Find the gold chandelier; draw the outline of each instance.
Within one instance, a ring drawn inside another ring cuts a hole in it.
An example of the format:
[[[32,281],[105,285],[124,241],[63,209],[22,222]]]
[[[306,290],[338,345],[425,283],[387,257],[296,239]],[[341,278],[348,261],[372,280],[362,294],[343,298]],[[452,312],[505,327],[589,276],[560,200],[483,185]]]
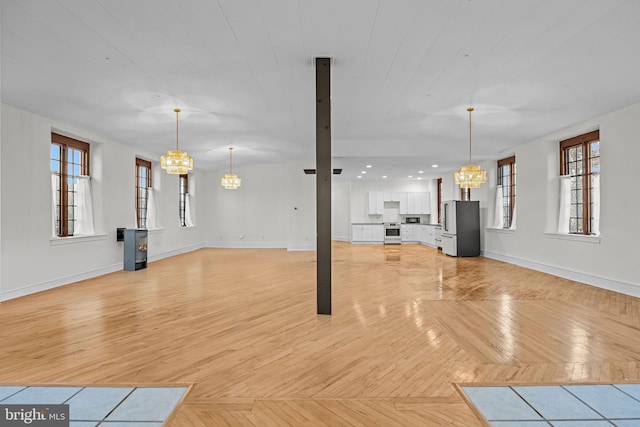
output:
[[[230,170],[228,174],[225,174],[223,178],[221,178],[221,185],[226,189],[237,189],[241,184],[241,179],[236,175],[232,173],[232,153],[233,147],[229,147],[230,165]]]
[[[460,167],[460,170],[454,173],[454,179],[456,184],[459,184],[460,188],[480,188],[482,184],[487,181],[487,171],[482,170],[480,166],[471,164],[471,149],[472,137],[471,118],[471,114],[474,109],[470,107],[466,110],[469,112],[469,165]]]
[[[178,115],[181,110],[175,107],[174,111],[176,114],[176,150],[168,150],[164,156],[161,156],[161,167],[165,169],[170,174],[186,174],[193,169],[194,162],[192,157],[190,157],[186,151],[179,150],[178,145]]]

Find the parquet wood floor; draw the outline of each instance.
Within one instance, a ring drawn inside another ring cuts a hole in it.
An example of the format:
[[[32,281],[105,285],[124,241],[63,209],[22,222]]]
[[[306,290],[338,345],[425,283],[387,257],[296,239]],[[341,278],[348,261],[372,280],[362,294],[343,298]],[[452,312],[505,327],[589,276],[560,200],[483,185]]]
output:
[[[335,243],[333,257],[333,316],[315,315],[315,253],[265,249],[205,249],[151,263],[147,269],[134,272],[122,271],[0,304],[0,383],[146,384],[195,383],[170,425],[174,427],[211,426],[482,426],[451,384],[456,383],[520,383],[532,384],[637,381],[640,356],[640,307],[637,299],[485,258],[450,258],[431,248],[415,245],[390,246]]]

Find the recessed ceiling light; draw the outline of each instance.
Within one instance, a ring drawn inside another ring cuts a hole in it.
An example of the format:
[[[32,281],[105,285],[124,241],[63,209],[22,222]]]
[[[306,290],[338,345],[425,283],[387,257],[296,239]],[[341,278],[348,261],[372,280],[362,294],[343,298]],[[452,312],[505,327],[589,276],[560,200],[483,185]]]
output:
[[[437,164],[433,164],[432,167],[432,168],[436,168],[439,166]]]
[[[361,174],[365,174],[368,172],[365,171],[361,171]]]
[[[419,180],[420,180],[423,178],[421,177],[416,178]]]
[[[383,175],[382,178],[385,179],[388,177],[385,175]]]
[[[363,177],[361,176],[357,176],[358,179],[361,179]]]
[[[408,178],[413,178],[413,176],[411,175],[409,175]]]
[[[425,172],[421,170],[417,172],[420,174],[423,174]]]
[[[366,165],[366,168],[370,168],[373,166],[371,165]]]

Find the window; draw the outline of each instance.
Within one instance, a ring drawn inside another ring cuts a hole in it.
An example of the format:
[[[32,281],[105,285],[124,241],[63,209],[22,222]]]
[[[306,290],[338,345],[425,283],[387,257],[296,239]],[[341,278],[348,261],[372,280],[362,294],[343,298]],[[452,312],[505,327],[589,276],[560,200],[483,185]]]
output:
[[[188,174],[181,174],[179,177],[180,194],[179,195],[179,210],[180,224],[183,228],[187,226],[186,215],[186,211],[187,199],[189,190],[188,188],[189,180]]]
[[[57,134],[51,133],[51,156],[52,188],[54,196],[54,211],[55,235],[61,237],[73,236],[75,231],[77,206],[76,197],[76,192],[78,181],[78,176],[82,175],[89,176],[89,159],[90,147],[88,143],[77,140]]]
[[[437,195],[438,215],[438,221],[437,221],[440,225],[441,221],[442,201],[442,178],[438,178],[437,181]]]
[[[151,162],[142,159],[136,158],[136,215],[138,228],[147,228],[147,204],[149,197],[149,189],[152,185],[151,180]]]
[[[514,211],[516,192],[516,163],[515,156],[514,156],[497,161],[497,185],[501,187],[502,194],[497,196],[502,198],[501,204],[502,206],[502,224],[503,228],[511,228]]]
[[[599,149],[599,131],[594,131],[589,133],[565,140],[560,142],[560,174],[569,177],[570,184],[568,188],[570,189],[569,202],[569,234],[599,234],[599,176],[600,172]]]

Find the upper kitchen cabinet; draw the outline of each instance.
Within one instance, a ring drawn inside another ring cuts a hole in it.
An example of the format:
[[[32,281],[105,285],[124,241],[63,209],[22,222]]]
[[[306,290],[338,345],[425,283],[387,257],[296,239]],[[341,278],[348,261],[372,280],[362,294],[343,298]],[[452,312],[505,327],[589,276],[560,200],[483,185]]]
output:
[[[401,193],[397,192],[383,192],[383,201],[388,202],[398,202]]]
[[[402,215],[430,214],[430,200],[428,192],[406,192],[404,193],[400,193],[399,214]]]
[[[367,192],[367,204],[366,202],[367,209],[367,213],[370,215],[383,215],[384,211],[384,196],[382,192]]]

